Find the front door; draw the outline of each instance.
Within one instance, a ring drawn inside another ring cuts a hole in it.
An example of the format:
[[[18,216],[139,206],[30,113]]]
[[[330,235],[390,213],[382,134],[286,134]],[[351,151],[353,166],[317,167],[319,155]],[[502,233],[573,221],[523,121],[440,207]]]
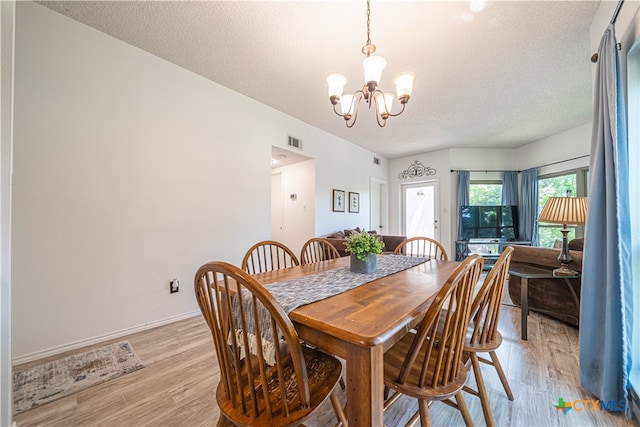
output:
[[[438,218],[437,215],[437,181],[431,181],[429,182],[415,183],[402,185],[403,226],[403,232],[407,237],[424,236],[439,240]]]

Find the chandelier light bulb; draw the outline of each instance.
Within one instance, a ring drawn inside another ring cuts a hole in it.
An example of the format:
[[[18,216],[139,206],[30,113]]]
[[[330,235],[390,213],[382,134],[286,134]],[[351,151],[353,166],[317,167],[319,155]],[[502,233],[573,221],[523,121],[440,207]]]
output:
[[[349,116],[353,113],[354,101],[354,95],[352,94],[346,94],[341,97],[340,102],[341,111],[343,116],[349,115]]]
[[[338,102],[342,95],[344,87],[346,84],[347,80],[345,76],[337,73],[333,73],[327,77],[328,89],[328,94],[334,106]]]
[[[415,73],[411,72],[404,72],[399,74],[395,77],[393,81],[396,86],[396,91],[398,98],[402,103],[407,103],[412,93],[413,82],[415,78]]]
[[[375,96],[378,112],[380,116],[386,119],[392,111],[392,106],[395,95],[390,93],[377,92]]]
[[[387,63],[383,57],[373,55],[367,57],[363,60],[364,74],[364,83],[369,86],[371,82],[375,82],[375,86],[379,86],[381,78],[383,69],[386,67]],[[371,89],[368,90],[372,91]]]

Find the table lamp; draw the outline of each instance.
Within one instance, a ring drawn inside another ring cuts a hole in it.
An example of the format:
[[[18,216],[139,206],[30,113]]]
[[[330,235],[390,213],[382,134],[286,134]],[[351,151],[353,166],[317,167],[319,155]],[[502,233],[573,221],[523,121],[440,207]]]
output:
[[[573,276],[579,273],[570,269],[568,266],[573,260],[568,248],[567,236],[568,232],[567,224],[578,225],[584,225],[586,217],[586,197],[549,197],[538,218],[538,222],[545,223],[562,224],[562,249],[558,259],[560,262],[560,268],[554,270],[553,274],[557,276]]]

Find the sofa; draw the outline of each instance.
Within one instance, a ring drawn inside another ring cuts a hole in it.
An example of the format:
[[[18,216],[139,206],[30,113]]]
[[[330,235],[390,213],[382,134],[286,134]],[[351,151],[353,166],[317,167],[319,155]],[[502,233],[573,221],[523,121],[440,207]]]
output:
[[[345,247],[346,238],[351,234],[355,232],[359,233],[365,230],[358,228],[352,229],[347,229],[335,232],[323,237],[325,238],[337,249],[341,256],[345,256],[349,255]],[[382,235],[378,235],[384,244],[384,252],[393,252],[397,245],[406,239],[406,236]],[[369,231],[369,233],[378,234],[374,231]]]
[[[581,289],[581,279],[567,279],[578,298],[578,304],[566,283],[561,279],[529,279],[528,298],[529,308],[534,309],[546,310],[542,313],[574,326],[579,326],[579,320],[580,312],[579,301]],[[558,259],[560,249],[519,246],[513,245],[514,250],[511,261],[512,265],[522,263],[554,269],[560,266]],[[582,271],[583,239],[574,239],[569,242],[568,247],[573,260],[568,266],[573,270]],[[508,282],[508,290],[510,298],[515,305],[521,305],[520,290],[520,277],[509,275]]]

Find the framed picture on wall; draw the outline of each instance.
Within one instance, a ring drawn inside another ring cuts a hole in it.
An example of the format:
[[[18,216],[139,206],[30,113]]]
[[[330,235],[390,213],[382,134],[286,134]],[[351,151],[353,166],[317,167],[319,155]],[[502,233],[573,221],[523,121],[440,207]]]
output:
[[[351,192],[349,192],[349,212],[358,213],[359,213],[359,193]]]
[[[345,212],[345,192],[346,191],[333,189],[333,199],[332,208],[334,212]]]

